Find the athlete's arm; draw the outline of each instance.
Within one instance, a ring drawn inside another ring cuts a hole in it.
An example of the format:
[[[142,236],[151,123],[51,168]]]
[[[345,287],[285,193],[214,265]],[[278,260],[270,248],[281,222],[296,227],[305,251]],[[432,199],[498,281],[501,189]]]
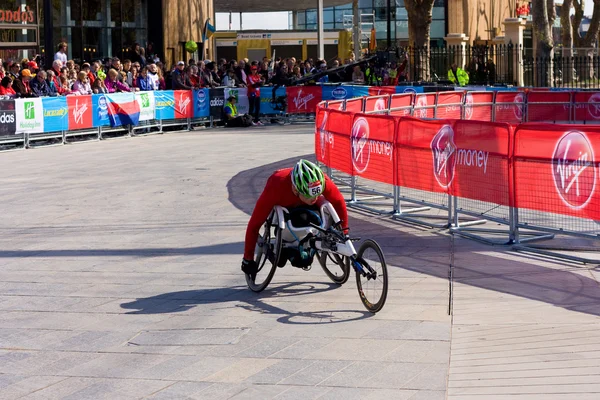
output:
[[[257,202],[247,227],[245,238],[244,254],[243,258],[247,260],[254,260],[254,252],[259,233],[261,227],[268,217],[271,211],[277,203],[277,191],[272,176],[268,181],[262,193]]]
[[[339,217],[342,221],[342,227],[347,230],[348,226],[348,216],[347,209],[344,197],[340,191],[334,183],[328,176],[324,175],[325,177],[325,189],[323,195],[332,205],[338,214]]]

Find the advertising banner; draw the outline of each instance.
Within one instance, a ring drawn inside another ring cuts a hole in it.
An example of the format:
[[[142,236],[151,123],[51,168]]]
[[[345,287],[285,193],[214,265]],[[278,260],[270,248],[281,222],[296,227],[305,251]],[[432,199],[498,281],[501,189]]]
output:
[[[381,96],[379,97],[369,97],[365,99],[365,112],[372,113],[370,112],[376,113],[380,113],[388,111],[389,96]]]
[[[395,176],[395,122],[393,117],[385,115],[376,115],[356,114],[354,118],[351,134],[351,158],[354,175],[360,175],[366,178],[380,182],[391,184],[395,183],[394,174]]]
[[[239,114],[249,114],[249,104],[247,94],[247,88],[225,88],[224,93],[225,102],[231,95],[237,99],[236,107]]]
[[[139,123],[140,113],[140,108],[133,93],[115,93],[106,95],[108,102],[108,111],[110,123],[112,127],[128,125],[136,125]]]
[[[110,122],[108,112],[108,101],[106,95],[102,94],[92,94],[93,118],[93,127],[97,127],[110,126]]]
[[[391,107],[390,115],[405,116],[411,115],[413,102],[414,102],[414,94],[410,93],[400,94],[392,95],[390,99],[390,109]]]
[[[371,96],[376,96],[388,94],[388,95],[397,93],[396,87],[394,86],[372,86],[368,88],[368,95]]]
[[[426,94],[417,94],[415,97],[413,116],[417,118],[423,118],[421,119],[430,118],[434,118],[435,111],[436,97],[436,93],[430,93]]]
[[[44,133],[44,117],[42,99],[40,98],[28,98],[24,99],[15,99],[16,123],[16,133]]]
[[[558,121],[563,122],[570,122],[571,100],[571,92],[537,92],[529,92],[527,95],[527,122],[540,122],[544,121],[549,122],[554,122]]]
[[[286,88],[284,87],[278,87],[275,91],[275,101],[273,101],[273,88],[264,87],[261,91],[261,101],[260,112],[267,115],[280,114],[286,111],[284,105],[286,101],[287,103]]]
[[[327,85],[321,86],[308,86],[303,88],[306,89],[305,93],[309,93],[308,89],[319,89],[322,100],[341,100],[350,98],[355,97],[354,92],[354,86],[349,86],[343,85],[339,86]],[[364,86],[366,93],[365,95],[368,95],[368,87]],[[288,90],[288,99],[289,97],[289,90],[294,88],[290,87]],[[316,96],[316,91],[311,93]]]
[[[155,120],[155,95],[153,91],[146,91],[144,92],[139,92],[135,93],[135,99],[138,103],[140,110],[140,116],[139,120],[142,121]]]
[[[216,89],[209,89],[210,107],[210,116],[217,120],[221,120],[223,117],[223,108],[225,104],[224,88],[218,88]]]
[[[156,118],[162,120],[169,120],[175,118],[175,103],[174,92],[169,90],[170,91],[155,91],[155,102]]]
[[[411,93],[413,94],[424,93],[424,90],[422,86],[397,86],[396,88],[396,92],[399,93]]]
[[[600,154],[600,127],[585,125],[574,125],[529,124],[518,127],[515,134],[514,157],[514,171],[515,203],[516,207],[567,215],[600,221],[600,195],[598,186]]]
[[[350,97],[362,97],[369,96],[369,86],[361,85],[355,85],[357,86],[352,86],[352,96]]]
[[[175,119],[181,119],[192,118],[194,110],[193,111],[193,106],[192,91],[188,90],[178,90],[174,92],[175,106]]]
[[[437,96],[436,105],[437,103],[436,119],[462,119],[462,112],[463,92],[440,92]]]
[[[329,111],[323,104],[319,104],[316,110],[315,117],[315,153],[317,161],[323,162],[325,165],[330,165],[330,158],[331,146],[333,143],[333,136],[328,134],[327,129],[327,123]]]
[[[495,122],[503,122],[513,124],[523,123],[525,111],[525,94],[521,92],[497,92],[495,102]]]
[[[328,110],[328,112],[318,128],[323,136],[321,144],[325,149],[321,148],[321,151],[325,153],[329,152],[329,165],[333,168],[352,175],[354,171],[351,160],[351,149],[350,134],[352,130],[354,114],[349,113],[336,110]]]
[[[397,170],[397,185],[432,192],[447,193],[454,177],[454,169],[456,153],[456,146],[454,142],[454,131],[451,121],[441,120],[422,120],[410,117],[399,118],[395,117],[399,122],[396,138],[397,160],[396,164]]]
[[[68,130],[69,128],[68,106],[66,97],[46,97],[42,99],[44,120],[44,128],[45,132],[59,132]]]
[[[453,173],[453,179],[450,186],[450,194],[459,197],[483,201],[506,206],[512,206],[512,179],[509,172],[509,160],[512,153],[512,129],[509,124],[475,121],[455,121],[453,128],[454,134],[448,137],[454,142],[448,144],[449,148],[454,148],[456,152],[448,157],[451,163],[450,169]]]
[[[89,129],[93,127],[93,112],[92,95],[85,95],[83,96],[67,96],[68,114],[68,129],[72,130]]]
[[[193,118],[206,118],[210,116],[210,106],[209,89],[199,89],[193,91],[193,104],[194,102],[193,111]]]
[[[464,110],[464,120],[487,121],[492,121],[493,117],[493,108],[494,92],[479,92],[477,93],[468,93],[465,95]]]
[[[0,137],[14,135],[16,131],[16,125],[15,104],[14,100],[0,100]]]
[[[577,122],[587,122],[596,123],[600,122],[600,92],[574,92],[575,113],[574,120]]]
[[[288,87],[286,91],[287,95],[287,105],[288,113],[310,113],[314,112],[318,103],[322,101],[321,92],[321,87],[317,86],[308,86],[304,87],[300,86]]]
[[[362,112],[363,110],[364,99],[362,97],[346,100],[346,111],[351,112],[357,113],[358,112]]]

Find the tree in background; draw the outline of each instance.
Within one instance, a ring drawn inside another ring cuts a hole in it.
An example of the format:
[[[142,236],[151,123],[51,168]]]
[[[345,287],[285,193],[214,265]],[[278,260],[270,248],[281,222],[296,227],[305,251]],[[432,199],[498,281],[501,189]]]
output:
[[[434,0],[405,0],[404,2],[407,13],[408,19],[409,45],[413,50],[411,54],[412,58],[411,63],[414,67],[414,80],[419,80],[430,81],[430,27],[432,20],[432,16]]]
[[[593,14],[587,32],[582,36],[579,30],[584,14],[585,0],[564,0],[561,12],[561,35],[563,47],[563,81],[570,84],[573,80],[575,71],[573,67],[572,58],[574,54],[573,48],[591,48],[600,31],[600,0],[594,0]],[[589,78],[593,78],[594,72],[592,62],[592,54],[590,50],[586,56],[590,74]],[[574,15],[570,15],[573,8],[575,10]]]
[[[537,60],[535,68],[535,77],[534,86],[549,87],[553,86],[553,71],[552,64],[554,43],[552,33],[552,26],[556,17],[554,0],[532,0],[532,11],[533,33],[535,51],[535,55]]]

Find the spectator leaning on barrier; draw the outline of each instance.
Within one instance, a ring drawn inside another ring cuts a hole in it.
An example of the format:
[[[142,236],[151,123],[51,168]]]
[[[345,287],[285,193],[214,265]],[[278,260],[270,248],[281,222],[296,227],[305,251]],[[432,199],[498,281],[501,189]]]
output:
[[[5,96],[11,97],[11,98],[16,96],[16,92],[15,91],[12,87],[13,83],[13,79],[9,76],[5,76],[0,82],[0,95]]]
[[[30,82],[34,75],[27,69],[22,69],[20,79],[13,80],[13,86],[18,97],[32,97],[31,89],[30,86]]]
[[[16,62],[11,62],[13,63],[9,63],[9,75],[13,78],[13,82],[14,80],[19,78],[20,65]]]
[[[246,64],[244,60],[240,60],[236,68],[235,67],[236,73],[236,75],[240,83],[240,87],[246,87],[247,77],[247,75],[245,69]]]
[[[97,79],[94,82],[93,87],[92,85],[92,90],[94,94],[104,94],[108,93],[108,91],[104,83],[104,79],[102,79],[100,75],[99,75]]]
[[[114,69],[109,69],[108,76],[105,81],[105,85],[108,93],[123,92],[129,92],[132,90],[128,86],[119,81],[118,78],[119,72]]]
[[[56,92],[52,92],[46,80],[47,76],[46,71],[39,71],[36,75],[36,77],[30,81],[30,85],[33,96],[38,97],[56,96]]]
[[[365,83],[365,76],[360,66],[361,65],[355,65],[354,68],[352,75],[352,80],[354,83],[363,84]]]
[[[192,88],[190,84],[189,80],[185,71],[185,64],[182,60],[177,63],[176,69],[172,73],[172,90],[191,90]]]
[[[83,95],[88,95],[93,93],[89,81],[89,79],[85,71],[80,71],[74,84],[72,89],[74,94]]]
[[[81,68],[81,72],[85,72],[88,78],[90,85],[94,85],[93,84],[95,80],[96,79],[94,75],[91,71],[91,65],[88,63],[84,63]]]
[[[191,87],[196,89],[204,86],[203,83],[203,79],[198,73],[198,67],[195,65],[190,65],[187,70],[187,76],[189,80],[190,84]]]
[[[148,75],[148,69],[149,68],[146,67],[142,68],[141,72],[137,78],[136,87],[141,91],[151,91],[155,90],[153,87]]]
[[[62,64],[66,64],[67,62],[67,53],[66,55],[67,49],[67,44],[63,42],[60,42],[58,46],[58,50],[56,54],[54,56],[54,60],[60,60]]]
[[[464,86],[468,84],[469,82],[469,77],[467,73],[461,68],[458,67],[456,63],[453,63],[451,67],[448,72],[448,78],[453,84],[457,84],[457,82],[459,86]]]
[[[237,75],[236,77],[235,72],[232,68],[227,71],[227,75],[223,78],[223,86],[232,87],[236,87],[239,85],[239,81],[237,79]]]
[[[156,64],[152,63],[148,65],[147,70],[148,74],[147,75],[149,83],[152,88],[152,90],[159,90],[160,87],[158,71]]]

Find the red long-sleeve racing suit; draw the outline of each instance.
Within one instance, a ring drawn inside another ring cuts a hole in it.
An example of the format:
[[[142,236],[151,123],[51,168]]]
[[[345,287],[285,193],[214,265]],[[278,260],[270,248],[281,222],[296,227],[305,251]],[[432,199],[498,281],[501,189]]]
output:
[[[244,259],[249,260],[253,260],[255,247],[261,226],[267,219],[274,206],[278,205],[289,209],[303,206],[308,207],[298,196],[294,194],[292,187],[291,174],[292,168],[287,168],[276,171],[269,179],[263,191],[256,204],[248,225],[245,238]],[[325,199],[331,203],[342,221],[342,226],[344,229],[348,228],[348,217],[346,205],[343,196],[335,184],[325,175],[325,188],[322,195]]]

